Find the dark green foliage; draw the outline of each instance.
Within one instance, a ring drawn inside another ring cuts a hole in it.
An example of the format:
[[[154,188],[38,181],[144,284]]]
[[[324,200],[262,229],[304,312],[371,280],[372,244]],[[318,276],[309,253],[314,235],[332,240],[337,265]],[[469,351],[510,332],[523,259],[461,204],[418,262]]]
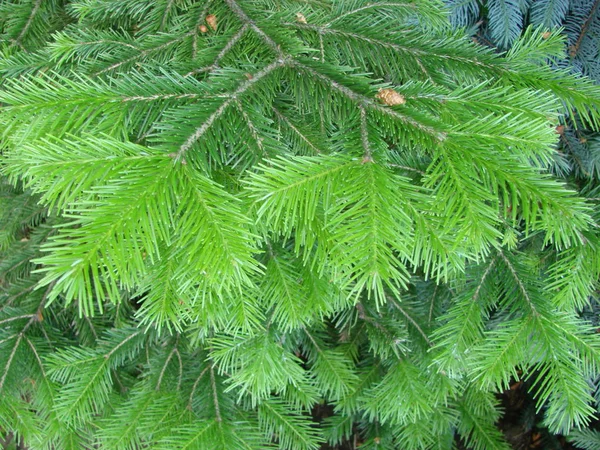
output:
[[[33,449],[264,449],[313,449],[352,441],[364,449],[452,449],[456,436],[472,449],[509,448],[496,424],[503,412],[495,394],[524,379],[551,433],[565,433],[587,426],[595,415],[594,381],[600,373],[600,335],[595,332],[598,304],[594,295],[600,270],[596,176],[594,140],[580,141],[582,166],[572,170],[576,153],[557,153],[555,144],[574,129],[557,127],[575,120],[597,128],[600,123],[600,89],[581,75],[554,69],[564,58],[565,43],[560,34],[529,30],[519,37],[530,3],[497,1],[488,9],[508,15],[489,31],[512,50],[502,56],[473,42],[464,31],[453,31],[439,2],[187,0],[84,0],[69,2],[2,2],[0,115],[2,161],[0,267],[0,433],[14,433]],[[470,17],[482,13],[479,4],[464,2],[456,6]],[[15,35],[17,21],[32,24]]]

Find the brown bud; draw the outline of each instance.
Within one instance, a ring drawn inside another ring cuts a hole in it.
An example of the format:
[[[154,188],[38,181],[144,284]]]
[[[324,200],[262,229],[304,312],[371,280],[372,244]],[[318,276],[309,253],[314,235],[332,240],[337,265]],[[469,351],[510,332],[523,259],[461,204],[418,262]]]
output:
[[[542,34],[542,38],[545,40],[549,38],[551,36],[551,32],[547,31]]]
[[[569,56],[572,57],[573,57],[577,56],[578,50],[578,46],[574,45],[568,47],[569,52]]]
[[[393,106],[405,104],[406,100],[404,96],[392,89],[380,89],[376,97],[385,104],[389,106]]]
[[[555,129],[556,133],[562,136],[564,134],[565,130],[565,126],[563,125],[557,125]]]
[[[298,23],[307,24],[307,21],[305,17],[302,13],[298,12],[297,14],[296,12],[296,19]]]
[[[204,25],[200,25],[199,27],[199,31],[202,33],[206,33],[208,30],[208,28]]]
[[[213,14],[209,14],[211,15],[207,15],[205,20],[206,20],[207,25],[213,30],[216,31],[217,27],[217,17]]]

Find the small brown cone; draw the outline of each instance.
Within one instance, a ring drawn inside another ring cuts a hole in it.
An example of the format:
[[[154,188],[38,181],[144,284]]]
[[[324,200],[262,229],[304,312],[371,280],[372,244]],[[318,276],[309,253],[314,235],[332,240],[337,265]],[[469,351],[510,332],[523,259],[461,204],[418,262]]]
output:
[[[392,89],[380,89],[376,97],[385,104],[389,106],[393,106],[405,104],[406,100],[404,96]]]
[[[217,17],[213,14],[209,14],[211,15],[207,15],[205,20],[206,20],[207,25],[214,31],[216,31],[217,27]]]
[[[296,12],[296,19],[298,23],[307,24],[307,21],[305,17],[302,13],[298,12],[297,14]]]

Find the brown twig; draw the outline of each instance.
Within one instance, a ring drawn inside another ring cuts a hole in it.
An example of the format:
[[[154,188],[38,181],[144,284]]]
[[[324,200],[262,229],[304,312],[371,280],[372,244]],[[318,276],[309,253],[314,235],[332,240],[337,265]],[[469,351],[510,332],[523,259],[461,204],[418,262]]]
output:
[[[570,47],[569,51],[569,55],[573,58],[577,55],[582,42],[591,24],[594,19],[595,14],[597,10],[600,5],[600,0],[596,0],[593,5],[588,16],[581,29],[581,31],[575,43]]]

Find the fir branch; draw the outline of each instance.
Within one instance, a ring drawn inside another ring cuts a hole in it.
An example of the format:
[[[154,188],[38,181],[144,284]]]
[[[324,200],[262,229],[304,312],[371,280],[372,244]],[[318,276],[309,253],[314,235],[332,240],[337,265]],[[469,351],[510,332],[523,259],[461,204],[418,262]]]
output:
[[[434,59],[453,61],[459,63],[479,67],[483,69],[493,69],[496,67],[491,63],[476,57],[467,57],[449,53],[437,52],[431,49],[417,48],[397,43],[393,41],[388,41],[365,35],[325,26],[297,23],[285,23],[286,26],[314,31],[320,35],[331,35],[337,37],[354,39],[358,41],[364,42],[380,48],[393,50],[401,55],[411,55],[419,62],[424,69],[423,61],[419,61],[419,58],[426,57]],[[429,72],[424,68],[425,74],[429,76]]]
[[[0,325],[13,321],[17,320],[28,319],[35,317],[35,315],[33,314],[28,314],[26,315],[14,316],[6,319],[0,320]]]
[[[111,349],[111,350],[103,355],[103,358],[107,360],[111,358],[118,350],[124,346],[130,341],[143,334],[143,331],[140,330],[130,334],[117,345],[112,348]]]
[[[501,250],[498,254],[505,263],[509,269],[511,274],[519,289],[523,297],[526,301],[533,315],[536,319],[540,317],[540,314],[535,306],[523,281],[517,272],[514,266]]]
[[[265,150],[262,137],[260,135],[256,127],[244,109],[241,103],[236,98],[235,105],[240,113],[249,130],[252,137],[256,143],[257,146],[263,155],[265,154]]]
[[[378,104],[372,99],[354,91],[332,79],[325,74],[320,72],[304,63],[294,60],[289,63],[289,66],[296,67],[318,79],[324,82],[332,88],[354,102],[361,106],[398,120],[415,128],[431,136],[435,141],[440,142],[445,141],[446,134],[429,126],[425,125],[406,115],[404,115],[394,109]]]
[[[163,30],[166,24],[166,21],[175,1],[176,0],[168,0],[165,8],[163,14],[159,28],[159,32]]]
[[[581,307],[596,308],[592,294],[599,274],[596,207],[577,197],[598,198],[595,181],[580,170],[569,172],[555,161],[556,123],[565,114],[598,125],[600,91],[589,81],[546,66],[547,58],[562,58],[560,34],[526,31],[506,55],[487,50],[446,26],[439,2],[243,0],[206,1],[76,0],[70,2],[34,0],[0,6],[0,33],[14,38],[0,54],[0,69],[6,77],[0,89],[1,167],[12,183],[40,194],[41,201],[0,184],[0,359],[0,429],[24,437],[23,445],[44,448],[268,448],[317,450],[323,441],[386,448],[451,448],[455,435],[473,448],[502,448],[495,397],[512,379],[533,377],[533,391],[553,433],[586,424],[593,412],[588,381],[600,373],[600,338],[580,316]],[[560,21],[565,9],[550,11],[553,1],[492,0],[463,3],[461,25],[484,18],[509,41],[522,19]],[[586,31],[568,23],[569,35],[581,54],[593,27],[585,8]],[[566,162],[594,175],[593,161],[573,146]],[[401,101],[387,102],[382,92],[395,93]]]
[[[363,147],[364,151],[363,158],[363,163],[373,162],[369,141],[368,135],[367,124],[366,112],[364,107],[359,107],[360,113],[360,124],[361,140]]]
[[[207,131],[213,124],[228,108],[231,104],[235,104],[238,98],[260,81],[276,70],[286,65],[286,61],[278,59],[257,72],[248,80],[240,84],[236,90],[227,96],[225,101],[211,114],[207,118],[179,148],[175,155],[176,160],[181,161],[184,155]]]
[[[4,388],[4,384],[9,371],[13,362],[13,360],[20,343],[24,336],[22,332],[21,332],[16,335],[16,340],[13,346],[5,365],[4,369],[0,378],[0,392]]]
[[[192,58],[195,59],[198,53],[198,33],[197,31],[205,20],[208,11],[211,5],[212,0],[206,0],[203,5],[203,7],[199,15],[195,24],[195,28],[196,32],[193,34],[192,43]]]
[[[124,60],[115,63],[93,74],[94,77],[110,72],[122,66],[143,58],[153,53],[157,53],[164,49],[176,44],[189,37],[195,35],[197,29],[195,29],[181,35],[177,36],[170,40],[155,47],[147,48],[143,50],[139,51],[139,53]]]
[[[211,366],[207,366],[207,367],[203,369],[195,380],[192,386],[189,397],[187,407],[188,410],[192,410],[192,404],[193,398],[200,382],[204,375],[210,370],[211,370]]]
[[[300,450],[317,450],[319,447],[320,437],[305,419],[304,420],[290,412],[278,400],[272,400],[261,403],[259,411],[259,419],[262,423],[262,426],[269,435],[276,435],[284,448],[292,448]]]
[[[16,339],[8,358],[5,364],[4,369],[0,378],[0,392],[3,389],[14,358],[22,339],[27,339],[26,332],[33,324],[41,322],[41,312],[45,304],[46,300],[54,285],[52,282],[44,292],[35,314],[29,316],[29,319],[18,334],[8,337],[5,341],[9,340],[16,336]]]
[[[423,171],[412,167],[391,163],[387,163],[388,166],[391,167],[397,168],[408,171],[417,173],[422,176],[426,176],[426,172]]]
[[[299,136],[301,140],[305,142],[308,146],[314,150],[316,154],[320,154],[323,152],[307,137],[291,122],[289,118],[285,116],[276,108],[272,105],[272,109],[279,120],[287,125],[292,131]]]
[[[329,22],[323,25],[324,29],[330,27],[333,23],[337,21],[342,20],[347,17],[367,10],[376,8],[395,7],[400,7],[412,9],[417,10],[417,5],[413,3],[397,2],[393,2],[381,1],[383,2],[371,3],[367,4],[353,9],[345,12],[335,17]]]
[[[210,374],[210,380],[212,392],[212,397],[215,410],[216,420],[219,423],[221,423],[223,419],[222,420],[221,414],[218,396],[215,379],[214,369],[214,365],[211,364],[209,372]]]
[[[21,42],[24,37],[29,30],[32,24],[34,19],[38,12],[41,6],[43,0],[36,0],[32,8],[29,16],[26,22],[22,28],[20,33],[17,37],[13,42],[16,45],[21,46]]]
[[[178,381],[177,390],[179,390],[182,380],[183,372],[183,366],[181,356],[177,347],[179,340],[179,335],[178,335],[175,343],[172,350],[167,357],[159,374],[157,382],[155,388],[156,391],[160,391],[161,386],[167,367],[173,356],[177,357],[179,365],[179,376]]]
[[[425,341],[429,346],[433,346],[433,342],[429,338],[428,336],[423,330],[416,320],[404,310],[401,306],[395,299],[390,296],[386,296],[387,300],[398,310],[400,311],[402,315],[406,318],[419,333]]]
[[[229,7],[234,14],[241,20],[241,22],[247,25],[260,36],[269,47],[273,50],[280,60],[286,59],[287,55],[285,55],[281,49],[280,45],[271,38],[267,33],[257,26],[257,25],[244,11],[240,6],[236,0],[225,0],[225,2]]]
[[[192,75],[199,74],[207,72],[211,72],[219,68],[219,63],[225,56],[236,44],[245,34],[248,29],[249,24],[245,23],[240,29],[240,30],[231,37],[216,56],[212,63],[206,66],[192,70],[185,75],[186,77]]]
[[[582,26],[579,35],[577,39],[573,45],[569,47],[569,55],[574,58],[579,52],[580,47],[594,19],[599,6],[600,6],[600,0],[595,0],[589,12],[588,16]]]

